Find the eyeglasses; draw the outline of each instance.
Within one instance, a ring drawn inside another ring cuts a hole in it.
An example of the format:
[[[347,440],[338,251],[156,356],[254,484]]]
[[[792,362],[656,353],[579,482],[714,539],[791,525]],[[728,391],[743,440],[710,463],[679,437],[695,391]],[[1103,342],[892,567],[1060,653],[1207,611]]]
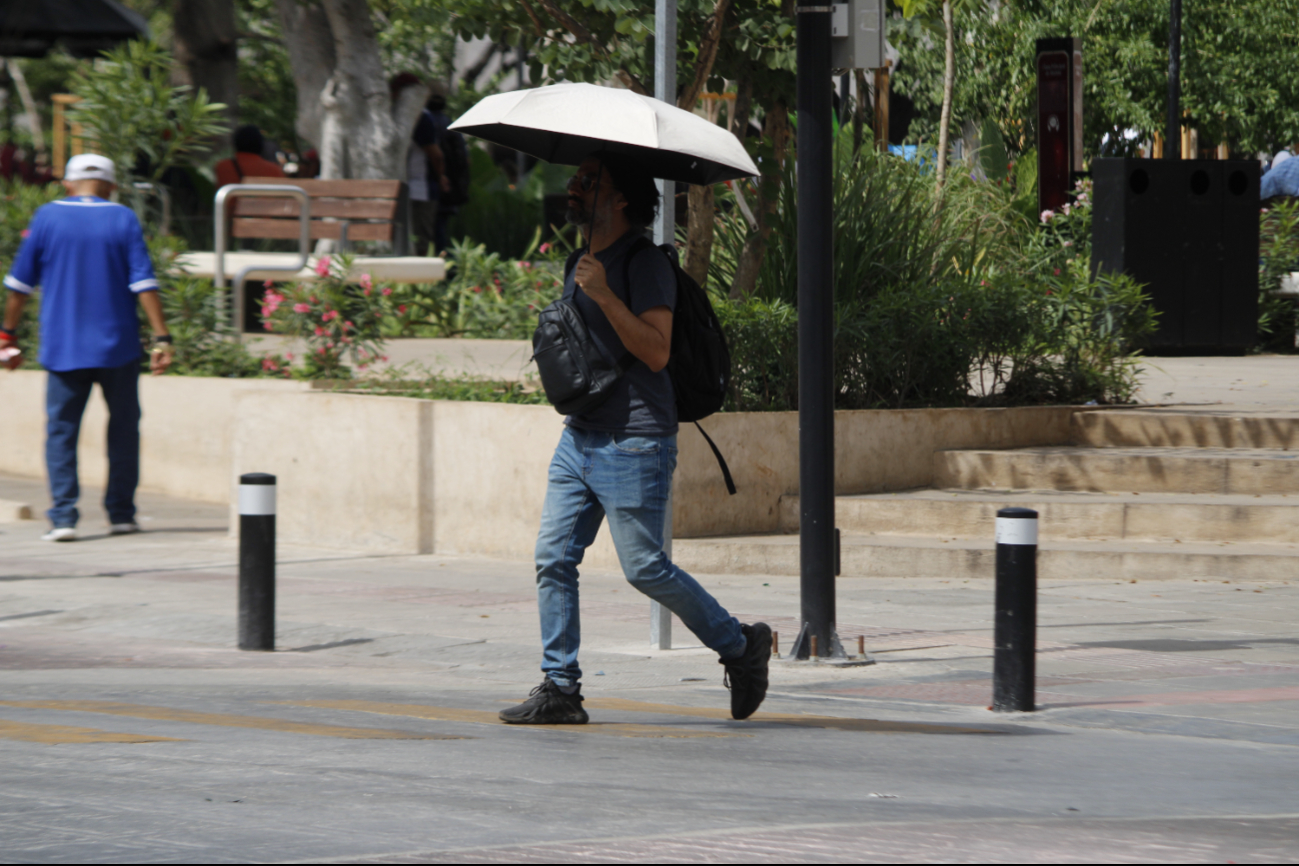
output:
[[[575,181],[583,192],[589,192],[596,185],[596,175],[590,174],[584,175],[574,175],[568,179],[566,186],[571,187]]]

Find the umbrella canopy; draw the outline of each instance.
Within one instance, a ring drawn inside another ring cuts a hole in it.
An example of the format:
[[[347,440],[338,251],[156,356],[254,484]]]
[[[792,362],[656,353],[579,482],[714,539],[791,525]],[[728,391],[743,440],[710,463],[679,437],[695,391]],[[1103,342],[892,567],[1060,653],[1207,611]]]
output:
[[[634,156],[654,177],[694,184],[711,184],[760,173],[736,136],[708,120],[654,98],[625,90],[580,83],[568,83],[493,95],[482,100],[449,127],[557,164],[576,165],[593,152],[602,150]]]
[[[124,40],[148,35],[147,23],[140,15],[113,0],[3,0],[0,4],[0,56],[43,57],[59,43],[75,57],[92,57]]]

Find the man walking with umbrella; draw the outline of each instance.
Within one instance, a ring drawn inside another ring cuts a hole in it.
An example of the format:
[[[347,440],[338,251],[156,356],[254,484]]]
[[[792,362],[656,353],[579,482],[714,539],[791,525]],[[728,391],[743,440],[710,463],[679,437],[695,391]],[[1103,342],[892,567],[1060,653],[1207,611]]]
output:
[[[545,678],[524,703],[499,713],[503,721],[516,724],[580,724],[588,721],[580,691],[578,591],[578,566],[606,516],[624,573],[632,585],[676,614],[689,629],[720,656],[732,697],[732,715],[739,720],[753,714],[766,696],[772,636],[767,624],[741,625],[693,578],[670,561],[663,550],[664,528],[676,458],[677,410],[668,370],[677,287],[675,268],[662,251],[643,241],[644,228],[655,216],[659,195],[653,180],[633,157],[602,153],[583,161],[568,185],[568,221],[583,228],[589,248],[566,276],[564,296],[575,301],[593,340],[608,359],[632,355],[636,360],[618,380],[606,400],[587,413],[569,416],[549,470],[549,483],[535,552]]]

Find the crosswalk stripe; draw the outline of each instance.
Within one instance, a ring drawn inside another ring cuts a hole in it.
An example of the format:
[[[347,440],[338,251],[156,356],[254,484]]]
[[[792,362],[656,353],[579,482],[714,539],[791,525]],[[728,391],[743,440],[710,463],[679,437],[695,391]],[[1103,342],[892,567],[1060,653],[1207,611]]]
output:
[[[394,730],[347,727],[299,722],[282,719],[201,712],[161,707],[103,701],[73,700],[69,701],[0,701],[0,705],[25,708],[96,713],[156,720],[229,727],[248,728],[300,734],[356,739],[446,740],[468,738],[458,736],[407,732]]]
[[[24,723],[0,719],[0,739],[47,744],[184,742],[178,738],[113,732],[90,728],[46,724]]]
[[[793,726],[850,731],[882,733],[976,734],[1001,733],[992,729],[866,719],[778,713],[757,713],[750,717],[749,722],[773,722]],[[730,719],[730,711],[716,708],[693,707],[651,703],[619,698],[596,698],[585,701],[588,708],[715,719]]]
[[[658,725],[595,722],[582,725],[505,725],[494,711],[439,707],[426,705],[376,702],[356,700],[323,700],[319,701],[280,701],[275,703],[316,708],[357,711],[387,715],[407,716],[432,720],[497,725],[508,727],[637,738],[723,738],[749,735],[722,731],[701,731]]]

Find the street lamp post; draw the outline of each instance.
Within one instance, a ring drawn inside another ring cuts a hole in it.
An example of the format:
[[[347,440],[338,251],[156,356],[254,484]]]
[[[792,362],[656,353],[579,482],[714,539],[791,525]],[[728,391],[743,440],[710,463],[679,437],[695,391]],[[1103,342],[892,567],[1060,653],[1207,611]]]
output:
[[[655,33],[655,97],[672,105],[676,105],[676,70],[677,0],[656,0]],[[653,232],[655,244],[672,244],[675,238],[675,186],[673,181],[659,179],[661,209],[654,223]],[[672,613],[657,601],[651,600],[651,646],[658,649],[670,649],[672,644],[671,630]],[[664,528],[664,551],[670,558],[672,554],[672,528],[673,512],[671,499],[669,499]]]
[[[843,654],[835,634],[834,426],[833,405],[833,320],[832,161],[831,6],[797,6],[797,97],[798,267],[800,517],[800,575],[802,632],[791,653],[792,658],[808,658],[814,639],[819,657]]]

